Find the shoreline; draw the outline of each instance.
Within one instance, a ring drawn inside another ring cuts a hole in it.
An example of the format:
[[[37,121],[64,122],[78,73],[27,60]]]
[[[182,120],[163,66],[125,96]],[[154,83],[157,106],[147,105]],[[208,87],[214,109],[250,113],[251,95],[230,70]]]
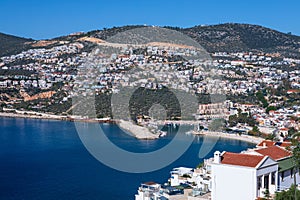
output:
[[[116,123],[116,121],[109,118],[97,119],[80,118],[76,118],[69,116],[57,115],[41,113],[29,114],[27,113],[35,113],[33,112],[28,112],[24,111],[24,113],[16,113],[4,112],[0,112],[0,117],[15,118],[24,118],[33,119],[52,120],[65,121],[78,122],[101,123],[112,123],[112,124]],[[28,114],[25,114],[26,113]]]
[[[117,121],[109,118],[97,119],[74,118],[67,116],[48,114],[41,113],[29,114],[23,114],[26,113],[34,113],[32,112],[18,111],[23,113],[16,113],[4,112],[0,112],[0,117],[17,118],[23,118],[36,119],[49,120],[66,121],[75,122],[98,123],[102,123],[119,124],[120,128],[128,132],[133,136],[141,140],[151,140],[158,139],[159,135],[153,133],[148,129],[123,120]],[[198,132],[193,130],[192,133],[194,135],[213,137],[220,137],[234,140],[238,140],[254,144],[258,144],[265,139],[253,136],[228,133],[220,132],[204,131]]]
[[[136,125],[129,121],[120,120],[118,123],[119,127],[125,131],[131,133],[131,135],[132,135],[138,139],[143,140],[151,140],[158,139],[160,135],[152,133],[150,130],[145,127],[141,127],[143,126]]]
[[[0,117],[15,118],[22,118],[39,119],[43,119],[60,120],[66,120],[63,117],[55,115],[52,116],[48,115],[50,116],[40,115],[36,115],[26,114],[16,113],[0,112]]]
[[[266,139],[258,137],[247,135],[242,135],[244,134],[239,135],[239,134],[226,133],[222,132],[204,131],[199,132],[193,131],[192,134],[197,135],[199,135],[211,137],[219,137],[229,139],[242,141],[254,144],[258,144],[264,140]]]
[[[153,133],[148,129],[144,127],[133,124],[132,122],[121,120],[116,121],[109,118],[98,119],[78,118],[73,118],[69,116],[64,116],[48,114],[33,112],[18,111],[19,113],[0,112],[0,117],[15,118],[35,119],[48,120],[66,121],[75,122],[97,123],[104,123],[117,124],[121,127],[120,128],[129,133],[136,138],[142,140],[151,140],[158,139],[159,135]]]

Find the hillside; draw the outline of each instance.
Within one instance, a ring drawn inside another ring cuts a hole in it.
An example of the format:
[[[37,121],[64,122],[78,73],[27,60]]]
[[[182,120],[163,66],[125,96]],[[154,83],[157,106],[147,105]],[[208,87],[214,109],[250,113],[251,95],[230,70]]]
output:
[[[222,51],[227,52],[249,52],[247,51],[270,53],[279,53],[284,56],[300,58],[300,37],[284,33],[257,25],[228,23],[226,24],[204,26],[197,26],[189,28],[165,27],[166,28],[177,30],[189,36],[198,42],[209,52],[218,52]],[[13,36],[0,33],[0,56],[12,54],[16,53],[31,47],[36,48],[35,44],[32,40]],[[120,32],[144,26],[140,25],[129,25],[131,26],[116,27],[100,30],[96,30],[85,33],[63,36],[48,40],[48,42],[55,41],[74,41],[83,37],[92,37],[104,40]],[[53,44],[54,46],[58,44]]]
[[[198,42],[209,52],[217,52],[221,51],[228,52],[242,52],[240,51],[249,52],[247,51],[270,53],[279,53],[284,56],[291,57],[296,57],[300,58],[300,37],[293,35],[284,33],[257,25],[244,24],[230,23],[225,24],[204,26],[197,26],[189,28],[165,27],[166,28],[177,30],[189,36]],[[135,28],[141,27],[143,26],[125,26],[123,27],[114,27],[114,28],[88,32],[86,35],[105,40],[109,37],[117,33]]]
[[[31,46],[27,43],[34,41],[32,39],[28,39],[14,36],[6,34],[0,33],[0,56],[15,54]]]
[[[256,25],[242,24],[219,24],[221,25],[205,26],[196,26],[191,28],[183,29],[179,29],[184,33],[188,35],[197,41],[205,48],[210,52],[223,51],[231,52],[242,51],[261,51],[267,53],[280,53],[286,56],[299,57],[300,51],[300,37],[292,35],[279,32],[271,29]]]

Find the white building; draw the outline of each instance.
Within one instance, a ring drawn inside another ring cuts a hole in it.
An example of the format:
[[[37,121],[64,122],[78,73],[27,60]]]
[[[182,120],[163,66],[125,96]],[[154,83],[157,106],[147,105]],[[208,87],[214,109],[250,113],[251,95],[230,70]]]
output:
[[[221,153],[217,151],[214,155],[214,161],[212,164],[212,200],[222,200],[226,199],[235,200],[253,200],[259,197],[264,197],[264,193],[268,188],[270,194],[274,194],[277,188],[278,170],[278,163],[269,157],[267,156],[246,154],[242,153],[235,153],[225,152]]]
[[[190,178],[191,178],[193,174],[193,168],[179,167],[180,168],[175,168],[169,173],[171,173],[171,177],[170,180],[171,186],[178,186],[187,182],[189,177]]]
[[[161,186],[161,185],[153,182],[142,183],[138,190],[138,194],[135,195],[135,200],[158,200],[167,199],[160,194]]]

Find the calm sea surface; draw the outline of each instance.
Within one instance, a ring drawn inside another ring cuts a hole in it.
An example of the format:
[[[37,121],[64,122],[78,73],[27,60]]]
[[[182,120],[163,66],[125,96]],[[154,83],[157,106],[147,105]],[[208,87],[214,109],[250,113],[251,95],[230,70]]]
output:
[[[148,181],[155,181],[161,183],[166,182],[169,177],[169,172],[172,168],[181,166],[194,167],[201,162],[198,153],[203,141],[201,136],[197,136],[188,150],[176,161],[170,165],[158,171],[141,174],[132,174],[117,171],[106,166],[94,159],[84,147],[80,140],[73,122],[12,118],[0,118],[0,199],[41,199],[46,200],[71,199],[90,200],[94,199],[103,200],[134,200],[134,194],[136,193],[140,183]],[[103,124],[102,127],[111,141],[124,149],[134,152],[149,152],[160,148],[169,143],[174,135],[174,130],[170,132],[167,136],[161,139],[153,141],[140,141],[124,133],[115,125]],[[213,150],[206,157],[212,157],[214,150],[239,152],[255,145],[244,142],[226,139],[219,139]],[[183,138],[188,137],[183,134]]]

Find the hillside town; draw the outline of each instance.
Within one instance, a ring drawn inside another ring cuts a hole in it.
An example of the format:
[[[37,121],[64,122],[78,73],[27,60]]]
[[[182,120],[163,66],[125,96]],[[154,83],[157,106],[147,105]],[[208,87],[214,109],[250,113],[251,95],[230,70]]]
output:
[[[92,63],[87,64],[87,59],[91,58],[90,54],[84,50],[87,42],[80,39],[74,42],[60,41],[61,45],[51,47],[36,48],[25,51],[15,55],[1,57],[1,74],[0,78],[1,98],[1,109],[32,111],[51,114],[73,115],[69,110],[71,106],[70,102],[73,97],[80,94],[85,95],[95,94],[99,95],[119,92],[120,88],[129,87],[138,87],[153,90],[160,90],[165,87],[199,95],[199,108],[194,117],[198,120],[211,120],[217,118],[223,118],[230,121],[230,116],[238,116],[234,123],[230,124],[229,128],[247,133],[252,130],[253,126],[258,126],[259,132],[267,134],[279,134],[281,140],[288,136],[289,130],[299,130],[299,107],[297,103],[299,98],[300,76],[299,64],[300,60],[282,57],[276,54],[270,54],[246,52],[236,53],[217,52],[212,54],[210,58],[189,60],[189,58],[200,56],[198,50],[191,47],[161,44],[157,43],[149,45],[138,46],[138,51],[132,47],[122,46],[121,50],[116,50],[119,54],[106,55],[99,58],[93,58]],[[66,105],[69,103],[67,107],[59,112],[42,109],[51,105]],[[104,41],[98,43],[100,51],[107,52],[107,48],[116,48],[113,44]],[[247,113],[247,117],[255,120],[254,124],[250,124],[240,119],[238,115]],[[213,94],[222,94],[221,103],[216,102],[214,107]],[[103,115],[99,114],[104,117],[113,117]]]
[[[193,47],[159,43],[139,45],[125,45],[115,44],[90,38],[84,38],[71,42],[62,40],[58,46],[49,46],[30,49],[14,55],[0,57],[0,102],[2,114],[21,114],[29,116],[57,116],[61,119],[65,118],[74,119],[90,119],[86,113],[75,114],[71,111],[79,104],[72,105],[72,99],[79,97],[98,96],[99,98],[120,93],[122,89],[127,87],[159,92],[167,88],[178,90],[197,96],[197,109],[192,113],[193,119],[183,119],[175,115],[165,118],[175,124],[172,120],[193,120],[195,127],[194,134],[204,134],[208,132],[220,133],[239,137],[243,135],[257,137],[266,139],[255,148],[240,153],[222,152],[216,151],[214,158],[206,159],[202,165],[196,169],[183,167],[176,168],[170,172],[170,179],[165,185],[152,182],[143,183],[139,189],[135,199],[139,200],[178,199],[245,199],[245,193],[249,200],[257,199],[267,196],[274,197],[276,192],[289,189],[292,185],[295,177],[296,185],[300,183],[298,169],[294,169],[291,150],[291,137],[300,130],[300,109],[299,105],[300,83],[300,60],[286,57],[276,54],[245,52],[234,53],[216,52],[202,58],[202,52]],[[130,119],[138,125],[149,126],[155,124],[155,120],[141,109],[137,109],[136,113],[132,114]],[[100,109],[95,118],[109,120],[114,118],[110,112],[105,112]],[[92,53],[88,51],[86,45],[90,46],[91,41],[96,41],[97,45]],[[118,53],[109,54],[112,49]],[[111,106],[103,104],[102,107],[108,108]],[[240,183],[247,184],[246,188]],[[235,177],[236,172],[241,175]],[[231,178],[231,183],[226,182]]]
[[[0,0],[0,200],[253,200],[300,200],[300,5],[300,1],[151,1],[147,0],[117,1],[42,1]]]

